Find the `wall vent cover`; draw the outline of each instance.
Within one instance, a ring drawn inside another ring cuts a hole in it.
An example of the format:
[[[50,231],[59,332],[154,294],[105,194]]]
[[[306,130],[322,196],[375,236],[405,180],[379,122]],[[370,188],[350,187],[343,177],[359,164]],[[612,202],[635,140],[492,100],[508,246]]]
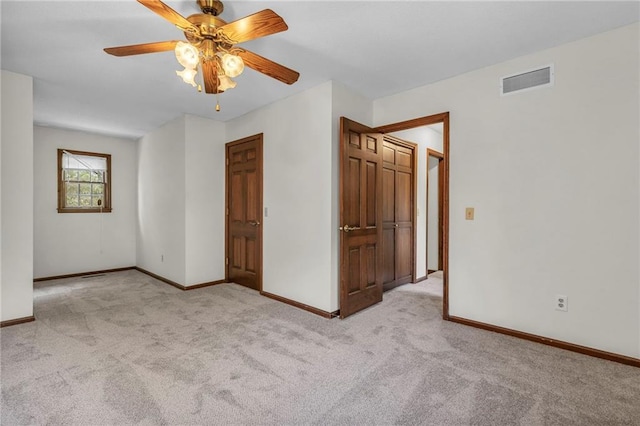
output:
[[[554,75],[553,64],[519,73],[501,77],[500,80],[500,91],[501,95],[507,95],[528,90],[551,86],[554,84]]]

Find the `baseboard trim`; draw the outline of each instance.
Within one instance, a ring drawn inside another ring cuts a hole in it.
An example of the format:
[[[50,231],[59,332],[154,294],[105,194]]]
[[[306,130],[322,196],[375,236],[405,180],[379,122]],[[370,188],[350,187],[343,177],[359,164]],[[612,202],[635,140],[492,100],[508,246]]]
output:
[[[226,283],[228,282],[224,279],[220,279],[222,280],[219,280],[208,282],[197,284],[190,286],[183,286],[185,291],[197,289]]]
[[[62,279],[70,278],[87,276],[117,272],[136,269],[135,265],[134,266],[126,267],[104,270],[92,271],[88,272],[68,274],[55,276],[36,278],[33,279],[33,282],[37,282]]]
[[[135,268],[136,270],[149,276],[179,289],[181,290],[185,290],[186,288],[182,285],[178,283],[161,276],[136,266]]]
[[[135,267],[133,268],[140,272],[150,276],[156,279],[179,289],[185,291],[197,289],[211,286],[226,283],[226,279],[208,282],[197,284],[190,286],[185,286],[176,282],[151,272],[139,267]]]
[[[432,270],[428,269],[427,271],[427,275],[431,274],[432,273],[439,271],[437,270]]]
[[[339,311],[332,312],[328,312],[287,298],[263,291],[261,291],[260,294],[266,297],[295,307],[312,313],[328,319],[329,319],[339,316]]]
[[[425,275],[425,276],[418,278],[414,281],[414,284],[416,284],[420,282],[424,281],[428,279],[428,275]]]
[[[27,316],[29,317],[24,317],[0,322],[0,328],[31,322],[35,321],[35,317],[33,316]]]
[[[449,321],[506,335],[559,348],[570,351],[615,362],[640,368],[640,359],[587,347],[541,336],[515,330],[489,324],[463,318],[454,316],[450,316]]]

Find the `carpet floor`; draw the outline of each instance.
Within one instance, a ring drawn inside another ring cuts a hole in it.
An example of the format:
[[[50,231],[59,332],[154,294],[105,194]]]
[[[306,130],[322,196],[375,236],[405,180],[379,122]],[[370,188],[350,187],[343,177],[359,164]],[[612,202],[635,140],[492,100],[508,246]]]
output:
[[[417,424],[440,425],[640,425],[640,369],[440,320],[442,299],[406,285],[384,294],[384,302],[344,320],[328,320],[261,296],[256,292],[231,283],[183,292],[136,271],[125,271],[92,278],[80,278],[38,283],[35,289],[35,322],[1,329],[1,425],[177,425],[210,424],[295,425],[299,424],[340,425]]]

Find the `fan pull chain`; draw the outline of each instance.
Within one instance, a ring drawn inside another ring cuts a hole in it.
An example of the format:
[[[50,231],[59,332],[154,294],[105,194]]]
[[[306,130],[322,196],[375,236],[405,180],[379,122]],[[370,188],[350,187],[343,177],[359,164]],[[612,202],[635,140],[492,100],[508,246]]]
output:
[[[220,111],[219,98],[219,80],[216,76],[216,87],[215,91],[216,99],[216,112],[218,112]]]

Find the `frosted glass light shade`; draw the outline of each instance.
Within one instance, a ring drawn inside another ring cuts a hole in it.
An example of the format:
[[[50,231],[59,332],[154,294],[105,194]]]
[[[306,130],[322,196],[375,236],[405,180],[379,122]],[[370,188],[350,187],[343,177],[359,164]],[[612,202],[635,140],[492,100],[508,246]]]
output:
[[[195,69],[189,68],[185,68],[184,70],[180,71],[176,71],[176,74],[181,77],[184,82],[188,84],[190,84],[194,87],[196,87],[195,78],[197,72]]]
[[[179,41],[176,45],[175,52],[176,58],[180,64],[186,68],[195,69],[199,61],[199,53],[197,48],[191,44]]]
[[[244,68],[244,63],[241,57],[227,53],[222,56],[222,66],[226,75],[233,78],[239,76],[243,72]]]
[[[227,76],[225,75],[220,75],[219,77],[219,81],[218,90],[220,91],[224,91],[228,89],[236,87],[237,83]]]

